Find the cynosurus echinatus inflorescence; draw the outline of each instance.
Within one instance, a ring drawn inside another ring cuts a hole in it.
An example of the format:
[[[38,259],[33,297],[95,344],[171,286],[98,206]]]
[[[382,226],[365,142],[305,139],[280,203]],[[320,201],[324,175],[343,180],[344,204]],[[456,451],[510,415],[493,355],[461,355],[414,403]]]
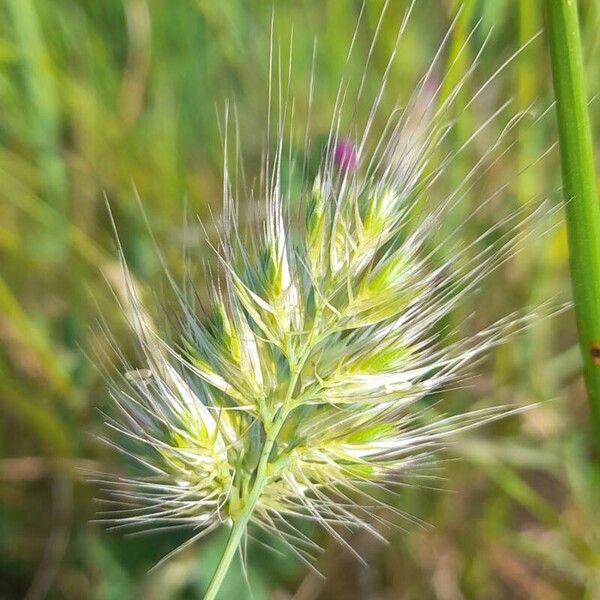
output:
[[[249,527],[258,527],[281,539],[301,558],[309,561],[318,546],[294,523],[308,518],[344,543],[341,531],[346,527],[363,529],[381,537],[379,524],[387,521],[373,508],[386,503],[381,492],[406,483],[406,477],[428,464],[450,435],[498,417],[507,407],[496,407],[453,415],[441,414],[432,397],[449,385],[459,385],[475,361],[528,322],[528,317],[508,316],[476,334],[464,337],[448,317],[488,274],[513,255],[531,218],[521,211],[504,218],[468,244],[443,225],[489,162],[502,151],[501,142],[524,115],[512,115],[498,138],[444,196],[438,192],[458,153],[444,150],[455,123],[449,116],[455,99],[474,75],[474,63],[450,92],[440,93],[445,83],[434,78],[450,32],[408,102],[388,113],[377,135],[375,123],[381,121],[381,102],[398,46],[393,51],[362,129],[339,132],[348,97],[348,82],[342,79],[320,165],[301,191],[293,191],[282,175],[294,160],[284,141],[293,114],[280,88],[273,147],[266,153],[258,196],[265,211],[261,226],[245,237],[240,232],[237,204],[227,167],[225,171],[223,217],[215,249],[220,274],[210,282],[210,306],[199,312],[187,291],[175,289],[180,312],[177,338],[157,330],[124,262],[124,307],[139,350],[139,361],[111,386],[118,412],[108,421],[123,450],[146,471],[142,476],[103,478],[119,507],[107,516],[118,526],[148,528],[189,526],[194,533],[186,545],[222,525],[230,529],[229,541],[207,597],[213,598],[237,549],[244,548]],[[458,154],[508,110],[508,102],[470,135]],[[409,9],[400,27],[398,43],[407,25]],[[364,88],[361,81],[353,100],[361,97]],[[440,245],[451,259],[440,260]]]

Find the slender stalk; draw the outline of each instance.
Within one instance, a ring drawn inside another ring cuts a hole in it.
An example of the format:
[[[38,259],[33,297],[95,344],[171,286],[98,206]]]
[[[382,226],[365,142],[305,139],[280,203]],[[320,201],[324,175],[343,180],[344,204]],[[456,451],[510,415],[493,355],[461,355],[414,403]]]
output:
[[[444,75],[444,80],[439,95],[438,102],[441,106],[453,92],[464,76],[471,65],[472,54],[468,37],[472,34],[471,23],[476,6],[475,0],[456,0],[449,16],[454,17],[460,11],[453,33]],[[458,131],[456,136],[463,140],[468,130],[468,123],[464,123],[467,116],[464,109],[469,97],[469,86],[463,86],[452,106],[458,121],[457,125]]]
[[[577,7],[576,0],[545,0],[549,43],[556,101],[564,188],[572,283],[578,332],[583,359],[584,376],[591,410],[593,442],[600,457],[600,206],[598,200],[595,177],[592,138],[587,105]]]
[[[271,427],[266,433],[266,437],[256,470],[256,475],[249,496],[245,499],[243,509],[235,519],[225,549],[211,580],[204,600],[214,600],[220,588],[241,541],[268,479],[268,473],[269,459],[276,439],[288,416],[291,409],[290,402],[298,381],[299,375],[307,355],[310,342],[307,342],[307,348],[301,361],[292,374],[282,406]]]
[[[30,140],[37,158],[40,175],[40,181],[46,201],[57,209],[61,217],[60,230],[54,231],[49,250],[55,255],[63,258],[67,244],[67,177],[60,153],[59,143],[60,131],[60,110],[55,78],[34,2],[30,0],[9,0],[7,6],[9,10],[20,55],[20,64],[27,93]]]
[[[205,596],[205,600],[214,600],[221,586],[230,566],[232,560],[239,546],[252,512],[253,511],[247,510],[244,519],[239,519],[235,522],[228,539],[227,544],[214,574],[211,580],[209,587]]]
[[[289,413],[288,410],[283,409],[273,423],[272,428],[267,434],[256,471],[255,479],[251,491],[244,503],[244,507],[235,520],[223,554],[212,578],[204,600],[214,600],[222,584],[234,556],[241,542],[244,533],[262,493],[268,478],[268,470],[269,460],[275,440]],[[293,377],[289,389],[293,392],[298,377]]]
[[[470,81],[463,81],[472,63],[472,21],[476,6],[475,0],[456,0],[450,14],[452,18],[458,13],[457,21],[453,31],[448,58],[446,63],[443,82],[437,101],[441,107],[462,83],[462,87],[451,104],[451,112],[447,116],[455,118],[456,122],[448,139],[455,151],[462,146],[471,133],[471,112],[467,107],[470,94]],[[464,212],[468,210],[468,202],[463,202],[452,212],[453,222],[448,224],[450,230],[465,219]],[[462,179],[461,161],[453,161],[450,171],[451,180],[454,186],[458,186]],[[469,160],[465,149],[462,154],[464,159]]]
[[[515,190],[519,204],[524,204],[539,193],[539,181],[534,169],[526,168],[533,163],[539,154],[539,150],[536,138],[528,120],[524,119],[520,123],[518,133],[518,148],[517,165],[518,171]],[[539,70],[537,66],[539,60],[538,49],[536,45],[529,45],[523,52],[516,64],[517,111],[529,111],[534,103],[539,91]],[[540,28],[539,17],[540,4],[538,0],[519,0],[518,7],[518,14],[519,46],[523,47],[530,42]]]
[[[211,580],[209,587],[205,596],[205,600],[214,600],[221,586],[226,575],[244,534],[266,482],[266,478],[265,473],[268,460],[272,448],[273,442],[271,439],[270,444],[265,444],[258,469],[256,478],[251,492],[245,503],[243,510],[236,519],[232,528],[224,551]]]

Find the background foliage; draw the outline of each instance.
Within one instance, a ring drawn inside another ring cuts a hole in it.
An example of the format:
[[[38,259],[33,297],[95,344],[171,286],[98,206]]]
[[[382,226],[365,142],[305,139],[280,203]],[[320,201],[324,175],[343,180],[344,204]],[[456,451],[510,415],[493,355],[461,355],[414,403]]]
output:
[[[184,539],[184,533],[130,539],[93,524],[95,488],[83,479],[82,470],[91,466],[118,472],[127,466],[97,440],[108,398],[90,353],[96,341],[93,331],[101,314],[126,352],[129,340],[109,286],[118,266],[104,198],[111,204],[131,267],[141,283],[160,294],[161,268],[135,198],[137,189],[153,231],[175,274],[179,274],[184,212],[206,219],[219,208],[222,153],[219,119],[226,99],[235,99],[244,147],[244,164],[250,177],[258,171],[264,134],[271,4],[252,0],[0,0],[0,598],[184,599],[202,595],[225,539],[221,533],[149,574],[154,562]],[[317,566],[328,577],[325,582],[288,557],[270,553],[257,543],[251,550],[250,575],[255,598],[544,598],[597,598],[600,594],[600,523],[597,512],[599,487],[589,453],[589,429],[572,313],[541,322],[479,367],[481,374],[469,388],[448,393],[449,406],[457,410],[484,403],[543,403],[524,414],[460,438],[449,450],[439,484],[442,491],[414,487],[397,497],[397,507],[427,522],[431,528],[402,522],[386,547],[359,535],[351,541],[369,564],[365,567],[323,537],[324,552]],[[286,55],[293,25],[293,89],[300,108],[306,100],[314,39],[318,38],[315,105],[311,129],[316,141],[326,134],[334,97],[362,2],[347,0],[282,0],[276,3],[275,31]],[[565,234],[560,225],[506,265],[464,312],[477,311],[477,321],[488,322],[521,306],[569,296]],[[450,79],[459,77],[468,61],[464,54],[455,62],[452,53],[480,21],[468,49],[474,55],[492,26],[494,31],[478,71],[485,78],[544,25],[538,0],[467,0],[447,61]],[[471,208],[500,181],[511,183],[498,200],[503,208],[546,197],[558,203],[559,171],[556,153],[522,172],[556,137],[553,112],[536,124],[518,128],[514,146],[469,195]],[[541,36],[489,87],[484,101],[460,113],[455,145],[510,95],[517,110],[535,103],[534,114],[541,114],[552,98],[545,41]],[[424,0],[418,3],[394,68],[386,105],[407,96],[430,62],[456,10],[455,2]],[[600,6],[593,0],[581,1],[583,32],[591,98],[600,70]],[[374,91],[388,58],[406,2],[392,2],[366,83]],[[356,56],[346,69],[359,77],[383,2],[368,0]],[[230,576],[222,598],[250,597],[239,566]],[[496,216],[492,205],[475,224],[460,231],[469,240]],[[186,243],[202,241],[203,229],[191,218]],[[459,178],[474,155],[447,176]],[[591,101],[592,120],[600,124],[598,102]],[[211,260],[197,243],[196,260]]]

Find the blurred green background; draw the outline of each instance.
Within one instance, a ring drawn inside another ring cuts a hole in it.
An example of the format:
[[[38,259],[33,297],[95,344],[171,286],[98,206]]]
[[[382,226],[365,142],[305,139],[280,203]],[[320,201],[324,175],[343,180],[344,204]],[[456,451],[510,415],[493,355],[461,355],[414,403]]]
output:
[[[137,189],[154,233],[176,276],[181,273],[181,244],[195,244],[197,261],[211,258],[202,249],[203,230],[192,217],[183,241],[183,212],[205,219],[219,211],[221,197],[222,143],[218,122],[227,98],[236,101],[247,179],[258,172],[264,134],[268,76],[269,32],[272,3],[251,0],[0,0],[0,599],[180,599],[201,597],[225,539],[220,533],[149,573],[158,559],[186,538],[184,533],[130,538],[92,523],[98,490],[81,475],[87,467],[121,473],[126,468],[117,455],[96,439],[103,430],[101,409],[111,410],[104,384],[88,355],[98,342],[94,332],[101,314],[127,353],[128,337],[109,285],[119,265],[104,199],[110,202],[131,268],[141,285],[160,290],[161,268],[135,197]],[[587,407],[580,376],[573,315],[569,312],[543,321],[488,359],[471,387],[446,394],[453,409],[496,403],[541,404],[522,415],[461,437],[448,449],[437,491],[416,486],[398,495],[396,507],[429,523],[428,528],[401,521],[386,547],[361,534],[348,537],[369,565],[363,566],[317,531],[325,551],[316,564],[325,581],[288,556],[268,553],[259,543],[250,548],[249,569],[255,599],[313,599],[600,598],[600,487],[591,462]],[[275,35],[287,53],[293,26],[292,89],[300,110],[306,103],[314,41],[317,37],[315,97],[310,136],[319,141],[326,134],[334,99],[362,2],[351,0],[279,0],[275,4]],[[513,310],[550,299],[570,298],[564,228],[557,227],[503,267],[463,312],[476,311],[478,323],[488,323]],[[492,27],[494,32],[478,66],[481,81],[544,25],[538,0],[468,0],[441,65],[456,82]],[[548,196],[558,205],[559,171],[555,152],[522,173],[556,138],[552,111],[535,126],[529,120],[511,134],[514,145],[471,191],[466,201],[471,207],[503,182],[510,184],[497,200],[505,209]],[[457,103],[458,128],[447,144],[457,146],[508,97],[514,97],[514,111],[534,106],[539,115],[552,99],[544,36],[525,50],[487,90],[483,101],[461,111],[472,88]],[[423,0],[418,2],[393,68],[384,107],[408,96],[428,66],[458,7],[454,1]],[[582,25],[591,99],[600,75],[600,6],[596,0],[581,1]],[[367,77],[367,89],[376,91],[407,2],[393,0],[388,11]],[[345,70],[358,78],[384,2],[367,0],[354,58]],[[238,565],[230,574],[222,598],[251,598]],[[474,145],[445,177],[459,181],[486,146]],[[493,206],[460,233],[469,241],[494,220]],[[597,141],[600,104],[590,103]],[[457,60],[455,55],[476,23],[480,25]]]

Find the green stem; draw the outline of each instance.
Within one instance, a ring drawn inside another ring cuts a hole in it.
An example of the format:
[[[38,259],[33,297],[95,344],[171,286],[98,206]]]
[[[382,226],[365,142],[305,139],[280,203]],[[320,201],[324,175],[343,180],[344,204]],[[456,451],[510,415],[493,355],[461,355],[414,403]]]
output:
[[[266,469],[274,440],[270,441],[266,440],[257,470],[256,478],[250,494],[247,499],[241,512],[235,520],[232,528],[224,551],[217,567],[214,573],[205,596],[205,600],[214,600],[222,584],[228,570],[242,539],[255,508],[266,483]]]
[[[580,345],[583,357],[584,377],[591,409],[592,433],[596,449],[600,455],[600,209],[596,187],[591,129],[589,120],[576,0],[545,0],[550,51],[557,109],[562,167],[573,292]]]
[[[539,155],[536,138],[528,120],[523,119],[520,123],[518,131],[518,144],[517,167],[518,171],[515,190],[518,201],[521,205],[525,204],[539,192],[538,178],[535,170],[527,167],[534,163]],[[539,59],[537,46],[530,44],[522,53],[516,65],[517,103],[517,110],[521,112],[530,110],[539,92],[539,70],[537,66]],[[519,26],[519,46],[524,47],[533,39],[540,27],[539,18],[539,12],[540,6],[537,0],[519,0],[518,8]]]
[[[257,467],[254,482],[248,496],[244,501],[243,509],[236,517],[224,551],[210,583],[204,600],[214,600],[222,584],[230,565],[241,542],[243,535],[255,509],[269,477],[268,469],[270,456],[276,439],[292,408],[290,404],[301,370],[308,353],[306,350],[300,363],[293,372],[279,413],[273,421],[271,426],[266,433],[266,437]]]
[[[234,556],[241,542],[244,533],[263,491],[268,479],[268,470],[269,460],[276,438],[288,415],[289,411],[282,408],[280,413],[274,421],[271,429],[267,434],[256,471],[256,476],[251,491],[244,503],[244,507],[236,518],[225,548],[205,596],[205,600],[214,600],[220,588]],[[294,376],[288,388],[293,392],[298,376]]]

